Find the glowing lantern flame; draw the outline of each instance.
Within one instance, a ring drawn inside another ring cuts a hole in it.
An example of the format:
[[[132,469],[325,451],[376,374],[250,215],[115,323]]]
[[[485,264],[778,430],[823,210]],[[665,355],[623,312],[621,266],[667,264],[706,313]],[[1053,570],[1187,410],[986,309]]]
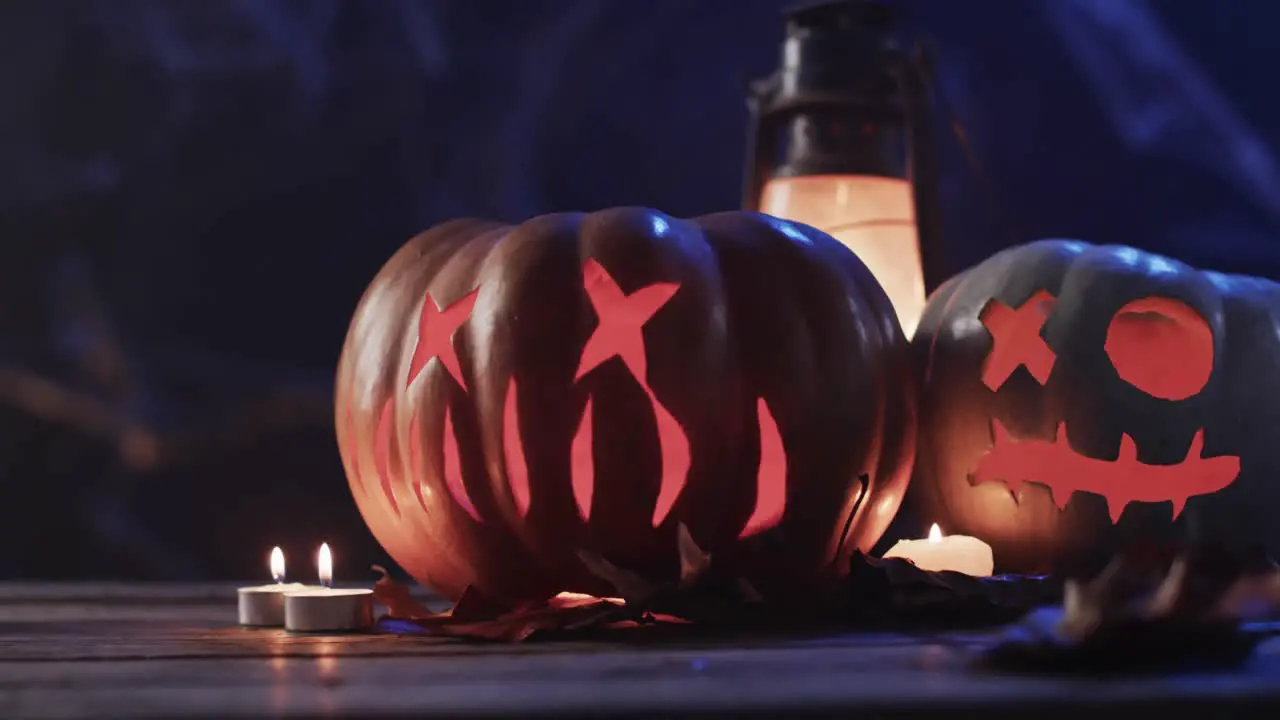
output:
[[[902,179],[859,175],[808,175],[769,180],[759,201],[761,212],[812,226],[826,232],[854,252],[875,277],[890,299],[906,337],[912,337],[923,312],[926,296],[911,182]]]
[[[281,548],[277,546],[272,549],[269,559],[269,567],[271,575],[274,581],[278,583],[283,582],[285,575],[285,560],[283,552]]]

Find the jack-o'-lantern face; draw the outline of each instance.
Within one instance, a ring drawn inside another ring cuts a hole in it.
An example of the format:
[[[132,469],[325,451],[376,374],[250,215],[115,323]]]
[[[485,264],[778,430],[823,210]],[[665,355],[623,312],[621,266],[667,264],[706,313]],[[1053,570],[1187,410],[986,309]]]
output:
[[[1280,456],[1273,438],[1280,429],[1280,387],[1272,378],[1280,347],[1280,286],[1260,279],[1203,272],[1163,257],[1120,246],[1094,246],[1075,241],[1045,240],[1006,250],[949,280],[931,296],[913,342],[921,385],[920,446],[904,521],[917,533],[934,521],[951,532],[977,536],[993,545],[997,571],[1032,572],[1050,569],[1060,562],[1102,556],[1137,541],[1176,542],[1188,539],[1280,546],[1280,528],[1271,531],[1280,489],[1271,479],[1280,471]]]
[[[614,592],[582,559],[588,553],[657,584],[678,580],[680,526],[728,572],[738,573],[766,598],[810,598],[807,588],[840,575],[853,548],[870,549],[896,513],[914,460],[915,406],[908,347],[887,297],[866,268],[846,248],[821,232],[753,213],[726,213],[684,222],[649,209],[623,208],[594,213],[543,216],[515,226],[468,220],[446,223],[411,240],[377,275],[356,311],[339,366],[335,412],[340,448],[356,503],[375,537],[408,573],[453,599],[471,589],[500,602],[529,602],[562,591]]]
[[[1133,437],[1126,433],[1121,436],[1119,455],[1113,461],[1083,456],[1070,448],[1065,421],[1059,424],[1055,440],[1013,440],[997,418],[991,418],[994,444],[972,470],[975,481],[1034,482],[1046,486],[1061,509],[1065,507],[1072,494],[1081,490],[1105,497],[1113,522],[1117,522],[1130,502],[1172,502],[1174,520],[1180,515],[1189,497],[1217,492],[1231,483],[1240,471],[1238,456],[1203,457],[1203,427],[1195,433],[1185,459],[1177,465],[1150,465],[1139,462]],[[1175,298],[1149,297],[1129,302],[1114,314],[1106,331],[1105,352],[1120,379],[1151,396],[1170,401],[1184,400],[1202,391],[1213,369],[1213,335],[1207,323],[1197,312]],[[1055,297],[1042,290],[1017,309],[991,299],[979,319],[994,340],[983,369],[983,383],[995,392],[1020,365],[1043,386],[1048,380],[1057,359],[1041,335],[1042,326],[1055,305]]]
[[[626,295],[601,263],[589,258],[583,267],[584,289],[599,323],[586,341],[575,375],[576,382],[609,360],[620,361],[643,391],[654,414],[660,458],[659,488],[651,523],[656,528],[665,520],[683,490],[692,461],[688,435],[649,386],[643,328],[680,288],[679,283],[657,282]],[[434,358],[465,393],[466,385],[452,338],[471,315],[479,292],[477,288],[441,310],[428,291],[419,318],[418,338],[405,387],[409,388]],[[737,535],[744,539],[779,523],[785,511],[787,464],[784,445],[768,405],[762,398],[758,402],[760,455],[754,508]],[[528,515],[533,498],[523,438],[520,431],[519,386],[511,377],[503,405],[502,439],[507,476],[513,502],[521,519]],[[596,481],[592,401],[589,396],[570,445],[570,476],[573,499],[581,521],[590,522]],[[449,409],[445,409],[441,477],[449,498],[478,523],[485,522],[464,482],[454,424]],[[390,428],[393,400],[388,397],[375,434],[379,439],[376,451],[380,464],[387,467],[391,451]],[[397,515],[400,509],[389,471],[379,476],[383,497]],[[425,474],[420,446],[411,446],[413,477],[419,478]],[[418,504],[427,508],[423,482],[411,483]]]

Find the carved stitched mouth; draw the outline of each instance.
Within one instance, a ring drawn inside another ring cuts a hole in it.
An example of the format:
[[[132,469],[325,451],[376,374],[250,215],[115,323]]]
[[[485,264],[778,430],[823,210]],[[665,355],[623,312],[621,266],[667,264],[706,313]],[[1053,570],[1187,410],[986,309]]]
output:
[[[997,419],[992,418],[993,446],[978,462],[972,472],[973,483],[1000,481],[1015,491],[1028,482],[1045,485],[1059,509],[1064,509],[1073,493],[1080,491],[1099,495],[1106,501],[1112,522],[1116,524],[1129,502],[1172,502],[1174,520],[1180,515],[1189,497],[1215,493],[1230,485],[1240,473],[1240,462],[1237,456],[1202,457],[1204,429],[1196,431],[1184,460],[1173,465],[1150,465],[1138,461],[1136,443],[1129,434],[1122,434],[1118,456],[1113,461],[1082,456],[1069,446],[1065,423],[1059,423],[1055,439],[1048,441],[1036,439],[1015,440]]]

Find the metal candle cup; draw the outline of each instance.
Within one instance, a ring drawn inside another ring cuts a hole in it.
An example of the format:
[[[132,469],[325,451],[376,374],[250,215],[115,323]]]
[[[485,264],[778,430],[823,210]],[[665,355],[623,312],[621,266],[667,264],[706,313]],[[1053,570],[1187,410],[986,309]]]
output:
[[[306,589],[306,586],[300,583],[278,583],[266,586],[238,588],[238,619],[240,625],[248,627],[282,627],[285,620],[284,593]]]
[[[992,576],[993,570],[993,550],[988,544],[977,538],[966,536],[943,536],[938,524],[933,524],[928,539],[899,541],[884,555],[885,559],[896,557],[910,560],[922,570],[958,572],[978,577]]]
[[[284,595],[285,629],[291,632],[351,632],[368,630],[373,625],[373,592],[367,589],[310,588]]]
[[[305,585],[298,583],[284,583],[285,565],[283,553],[279,547],[274,547],[270,555],[269,566],[275,584],[238,588],[238,620],[240,625],[248,627],[280,627],[284,625],[284,593],[306,589]]]
[[[368,589],[335,589],[331,587],[333,572],[332,556],[327,543],[322,543],[318,553],[317,564],[321,588],[306,588],[284,594],[284,623],[286,630],[293,632],[355,632],[369,629],[373,623],[373,592]]]

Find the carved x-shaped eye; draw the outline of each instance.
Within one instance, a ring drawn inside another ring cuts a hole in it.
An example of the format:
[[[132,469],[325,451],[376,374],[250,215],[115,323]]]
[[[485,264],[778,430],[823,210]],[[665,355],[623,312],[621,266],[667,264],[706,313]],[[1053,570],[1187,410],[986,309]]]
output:
[[[1046,383],[1057,358],[1039,334],[1056,301],[1049,292],[1040,289],[1018,308],[1012,308],[993,298],[983,309],[979,319],[993,337],[993,345],[984,365],[983,382],[992,390],[998,389],[1020,365],[1024,365],[1041,386]]]

